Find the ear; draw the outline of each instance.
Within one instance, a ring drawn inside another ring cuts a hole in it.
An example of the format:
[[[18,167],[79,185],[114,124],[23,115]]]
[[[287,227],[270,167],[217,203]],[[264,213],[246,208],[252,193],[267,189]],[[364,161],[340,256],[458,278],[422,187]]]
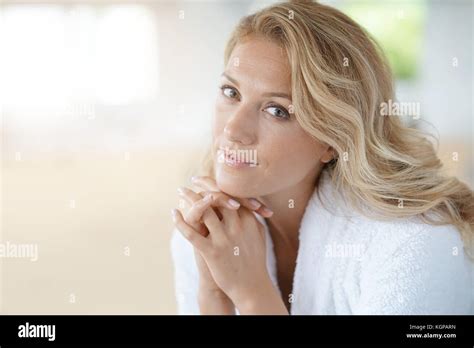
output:
[[[334,157],[335,152],[333,148],[329,146],[328,146],[327,150],[322,154],[321,159],[320,159],[322,163],[327,163],[331,161]]]

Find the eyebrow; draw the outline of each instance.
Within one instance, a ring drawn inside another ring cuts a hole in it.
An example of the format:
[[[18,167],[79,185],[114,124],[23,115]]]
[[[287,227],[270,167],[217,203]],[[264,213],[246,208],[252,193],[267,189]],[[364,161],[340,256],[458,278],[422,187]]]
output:
[[[278,97],[285,98],[291,101],[292,100],[291,95],[290,95],[286,93],[272,92],[269,92],[262,94],[262,96],[267,97]],[[225,77],[232,82],[238,87],[239,87],[239,85],[238,81],[234,78],[228,75],[228,74],[224,72],[220,75]]]

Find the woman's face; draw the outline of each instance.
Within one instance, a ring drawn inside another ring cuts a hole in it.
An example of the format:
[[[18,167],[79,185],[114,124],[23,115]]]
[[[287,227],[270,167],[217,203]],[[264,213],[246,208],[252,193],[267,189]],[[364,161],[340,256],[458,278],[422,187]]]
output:
[[[290,67],[285,53],[280,47],[273,43],[261,39],[253,38],[238,44],[234,49],[221,79],[219,94],[216,101],[213,130],[215,174],[219,189],[235,197],[260,197],[292,187],[305,180],[315,180],[324,162],[328,160],[328,147],[311,138],[301,127],[292,112]]]

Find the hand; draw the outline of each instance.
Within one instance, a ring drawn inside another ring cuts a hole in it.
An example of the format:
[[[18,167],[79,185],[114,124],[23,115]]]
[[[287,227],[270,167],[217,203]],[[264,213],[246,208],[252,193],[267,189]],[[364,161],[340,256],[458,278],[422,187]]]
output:
[[[193,248],[199,275],[199,279],[198,302],[201,314],[208,315],[235,315],[235,306],[225,293],[219,288],[213,279],[203,258],[197,250]],[[213,203],[213,199],[212,195],[201,196],[197,194],[185,201],[187,206],[191,206],[186,212],[186,219],[198,232],[204,236],[208,236],[208,230],[203,224],[199,223],[201,217],[204,209],[208,208]]]
[[[195,185],[207,191],[220,192],[226,195],[228,199],[232,199],[238,202],[243,206],[249,209],[254,211],[263,217],[270,217],[273,215],[273,211],[267,207],[260,201],[254,198],[240,198],[232,197],[226,194],[219,189],[214,179],[210,177],[204,176],[194,176],[190,179]]]
[[[266,266],[266,250],[265,231],[263,226],[249,209],[242,207],[237,211],[227,208],[218,208],[222,216],[222,222],[213,209],[206,209],[202,217],[204,223],[209,231],[209,235],[205,237],[184,221],[181,211],[175,210],[174,215],[176,226],[184,236],[200,252],[208,267],[213,279],[220,289],[226,293],[235,304],[246,302],[248,298],[252,297],[254,290],[260,287],[271,288],[271,281]]]
[[[186,223],[188,224],[200,234],[205,237],[209,234],[209,232],[206,226],[200,222],[204,211],[213,204],[215,205],[219,202],[214,200],[213,194],[200,195],[186,188],[179,188],[178,191],[185,204],[180,208],[183,210],[182,214]],[[212,277],[204,260],[198,251],[194,247],[194,254],[199,274],[199,281],[200,291],[213,294],[214,296],[227,297],[217,285]]]
[[[254,198],[234,198],[220,191],[214,179],[210,177],[201,177],[197,176],[192,178],[192,182],[197,186],[212,192],[206,192],[212,197],[211,201],[206,203],[204,201],[198,202],[204,197],[204,192],[197,193],[184,187],[178,189],[179,194],[183,198],[188,210],[183,215],[186,222],[203,236],[206,237],[209,233],[207,227],[201,222],[202,214],[209,206],[218,207],[227,207],[230,209],[237,209],[242,205],[250,209],[255,211],[264,217],[272,216],[273,212],[263,204]],[[200,276],[200,285],[202,290],[213,292],[218,296],[220,290],[213,279],[205,262],[200,254],[194,249],[195,253],[195,257]],[[221,220],[222,217],[218,209],[214,210]]]

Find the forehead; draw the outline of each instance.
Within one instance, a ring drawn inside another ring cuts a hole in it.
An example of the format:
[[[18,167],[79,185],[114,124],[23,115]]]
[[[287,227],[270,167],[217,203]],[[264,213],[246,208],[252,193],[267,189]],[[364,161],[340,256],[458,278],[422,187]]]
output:
[[[289,90],[291,81],[290,69],[287,57],[285,51],[277,45],[267,40],[252,38],[239,43],[234,48],[226,68],[227,73],[239,80],[239,83],[251,83],[260,85],[263,87],[272,87],[276,86]]]

